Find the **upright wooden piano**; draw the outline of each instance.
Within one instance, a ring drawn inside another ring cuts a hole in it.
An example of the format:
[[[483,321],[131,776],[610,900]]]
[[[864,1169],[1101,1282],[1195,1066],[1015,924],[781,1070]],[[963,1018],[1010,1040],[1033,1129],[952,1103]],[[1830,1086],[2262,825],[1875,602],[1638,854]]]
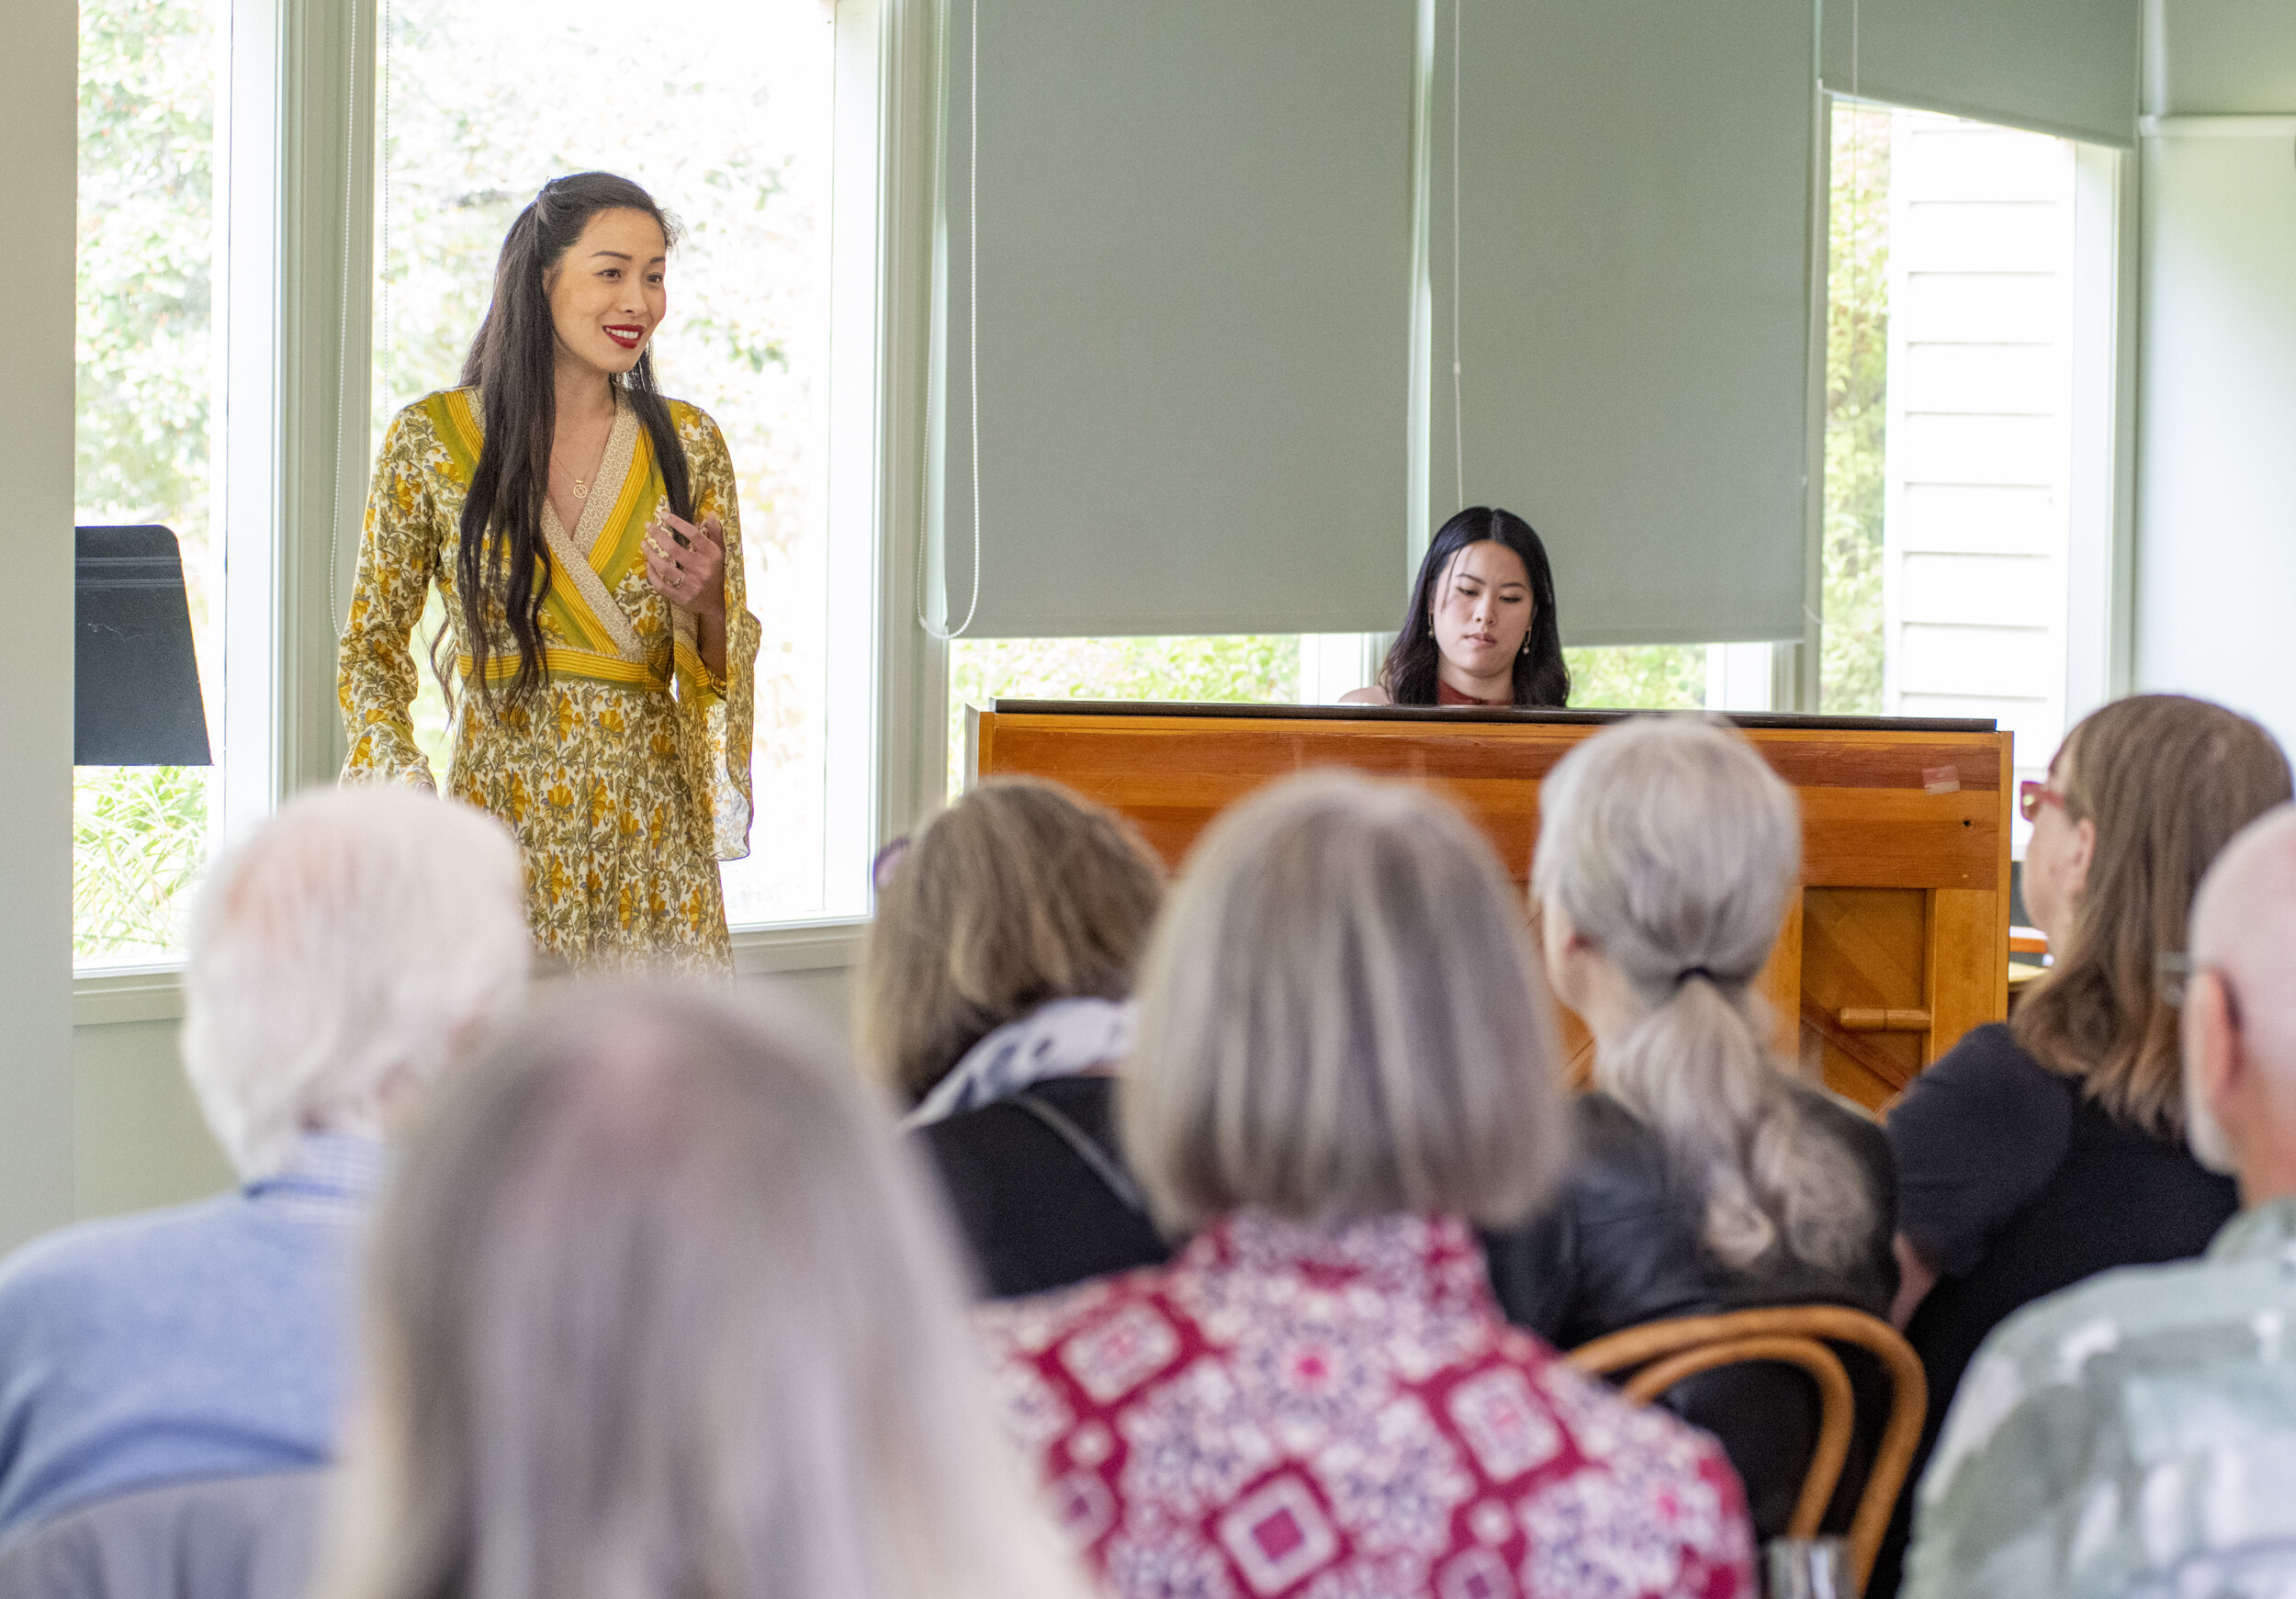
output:
[[[2006,1016],[2009,939],[2011,737],[1989,720],[1927,720],[1747,715],[1729,717],[1796,792],[1805,825],[1802,889],[1762,982],[1780,1020],[1780,1046],[1838,1091],[1877,1110],[1972,1027]],[[1536,829],[1540,779],[1574,743],[1630,712],[1349,706],[1192,705],[998,700],[991,709],[968,711],[968,778],[1028,773],[1056,781],[1131,817],[1175,868],[1212,816],[1261,784],[1313,767],[1344,767],[1425,784],[1449,796],[1483,830],[1517,882],[1526,884]],[[1583,1076],[1592,1051],[1585,1030],[1566,1013],[1565,1033],[1574,1072]]]

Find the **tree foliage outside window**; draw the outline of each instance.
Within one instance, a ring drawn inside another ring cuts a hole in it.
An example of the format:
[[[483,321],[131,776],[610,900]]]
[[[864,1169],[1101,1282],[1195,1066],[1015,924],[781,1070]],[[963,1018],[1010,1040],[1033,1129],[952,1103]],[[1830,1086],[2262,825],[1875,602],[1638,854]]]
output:
[[[1891,113],[1838,103],[1832,112],[1823,523],[1820,708],[1834,715],[1880,715],[1884,688],[1883,532],[1888,333],[1889,208]]]
[[[219,7],[208,0],[82,0],[79,11],[77,282],[75,313],[75,511],[81,524],[160,523],[174,528],[181,543],[196,648],[211,713],[221,690],[220,555],[209,518],[214,163]],[[163,957],[180,945],[186,891],[205,860],[209,828],[209,768],[77,768],[73,781],[74,960],[114,961]]]
[[[1300,696],[1300,647],[1298,635],[1167,637],[959,639],[950,647],[950,775],[951,794],[963,787],[966,706],[988,706],[996,697],[1183,703],[1297,703]]]
[[[1295,704],[1301,699],[1301,651],[1297,635],[1102,638],[959,639],[950,651],[949,767],[952,794],[962,788],[965,757],[965,709],[987,705],[999,697],[1163,702],[1180,704],[1237,703]],[[1566,650],[1574,680],[1573,704],[1581,707],[1694,708],[1704,704],[1705,647],[1659,646]]]
[[[186,895],[205,861],[208,816],[207,769],[184,767],[80,768],[75,773],[73,817],[74,957],[161,955],[179,942]]]
[[[1705,705],[1706,648],[1705,645],[1589,647],[1564,650],[1572,679],[1571,704],[1574,708],[1693,709]]]

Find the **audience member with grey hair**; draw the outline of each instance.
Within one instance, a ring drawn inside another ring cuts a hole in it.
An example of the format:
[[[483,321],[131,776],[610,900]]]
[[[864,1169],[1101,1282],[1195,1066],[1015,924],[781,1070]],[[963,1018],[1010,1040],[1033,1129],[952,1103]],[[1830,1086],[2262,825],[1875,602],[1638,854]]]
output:
[[[2139,1599],[2268,1599],[2296,1592],[2296,806],[2284,803],[2239,831],[2207,872],[2191,911],[2189,952],[2155,951],[2161,996],[2180,1013],[2184,1134],[2204,1165],[2237,1178],[2242,1211],[2222,1227],[2200,1260],[2109,1270],[2019,1310],[1986,1337],[1951,1403],[1934,1458],[1918,1490],[1915,1527],[1903,1591],[1911,1599],[2042,1599],[2103,1593]]]
[[[1645,1321],[1779,1303],[1831,1301],[1885,1316],[1897,1281],[1891,1244],[1895,1188],[1885,1136],[1864,1114],[1795,1081],[1773,1052],[1770,1013],[1754,988],[1798,884],[1801,827],[1792,792],[1737,731],[1705,720],[1640,718],[1595,735],[1569,754],[1545,781],[1533,880],[1548,971],[1557,992],[1595,1034],[1594,1088],[1574,1107],[1579,1157],[1556,1206],[1530,1225],[1490,1241],[1496,1289],[1512,1318],[1565,1348]],[[1723,1440],[1747,1485],[1758,1531],[1784,1531],[1815,1438],[1816,1413],[1806,1379],[1778,1368],[1734,1367],[1679,1385],[1668,1402]]]
[[[356,1237],[384,1164],[383,1140],[461,1042],[520,998],[530,963],[519,852],[503,828],[469,807],[403,791],[348,790],[300,797],[214,864],[197,897],[189,936],[184,1053],[207,1122],[242,1177],[237,1192],[183,1208],[75,1226],[24,1247],[0,1267],[0,1546],[63,1513],[162,1482],[249,1476],[324,1465],[332,1456],[343,1385]]]
[[[1717,1448],[1664,1412],[1628,1406],[1501,1318],[1471,1223],[1513,1223],[1539,1200],[1565,1156],[1551,1010],[1537,983],[1522,912],[1489,845],[1443,801],[1410,787],[1319,773],[1272,787],[1221,817],[1200,841],[1150,944],[1139,993],[1141,1037],[1119,1091],[1120,1136],[1165,1224],[1195,1234],[1172,1262],[977,1312],[1005,1365],[1012,1425],[1032,1452],[1068,1532],[1111,1594],[1322,1593],[1383,1595],[1750,1595],[1750,1543],[1739,1486]]]
[[[380,1211],[370,1276],[367,1401],[319,1593],[342,1599],[1082,1599],[1085,1590],[993,1421],[978,1352],[964,1325],[953,1242],[917,1169],[853,1071],[770,1015],[727,997],[660,988],[609,987],[555,994],[439,1098]]]

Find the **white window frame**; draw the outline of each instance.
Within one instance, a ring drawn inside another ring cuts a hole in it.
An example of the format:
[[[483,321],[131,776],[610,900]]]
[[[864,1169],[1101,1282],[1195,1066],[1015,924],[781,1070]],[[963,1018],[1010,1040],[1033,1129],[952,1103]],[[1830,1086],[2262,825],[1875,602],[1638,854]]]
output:
[[[373,0],[231,0],[216,121],[217,236],[214,242],[216,531],[225,541],[222,800],[210,839],[219,844],[243,832],[301,786],[332,782],[341,766],[342,732],[334,698],[335,643],[329,566],[331,548],[353,557],[367,462],[344,441],[366,437],[368,289],[366,275],[344,269],[371,252],[369,163],[351,158],[373,147]],[[181,959],[74,972],[74,1026],[95,1019],[164,1019],[180,1015]]]

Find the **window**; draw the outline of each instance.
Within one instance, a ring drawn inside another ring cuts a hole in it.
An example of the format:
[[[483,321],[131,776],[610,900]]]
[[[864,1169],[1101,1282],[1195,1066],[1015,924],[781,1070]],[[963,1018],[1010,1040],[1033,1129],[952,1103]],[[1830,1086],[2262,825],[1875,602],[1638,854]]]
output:
[[[84,0],[80,6],[75,462],[76,520],[84,524],[164,524],[177,534],[213,752],[222,752],[223,548],[214,512],[217,403],[216,128],[224,83],[222,0]],[[219,807],[219,767],[77,767],[73,785],[73,949],[76,965],[108,964],[164,959],[180,947],[189,887],[206,860]]]
[[[1645,646],[1568,648],[1563,652],[1572,678],[1571,703],[1574,708],[1681,709],[1706,706],[1709,646]]]
[[[832,547],[827,491],[834,11],[824,0],[698,0],[649,11],[592,0],[389,0],[379,65],[374,429],[422,393],[454,384],[490,294],[493,264],[507,225],[548,177],[597,167],[643,184],[685,229],[669,274],[670,315],[653,346],[663,388],[710,411],[725,432],[737,469],[750,607],[760,619],[752,855],[724,869],[728,917],[734,926],[859,912],[865,884],[868,738],[843,736],[870,723],[872,673],[866,526]],[[435,769],[445,774],[445,709],[438,684],[427,681],[416,719]],[[874,266],[864,258],[851,267],[864,291]],[[435,597],[423,639],[440,624]]]
[[[1202,703],[1323,704],[1365,682],[1363,636],[1268,635],[1174,637],[956,639],[949,651],[950,740],[948,767],[951,796],[962,790],[968,770],[964,712],[968,706],[986,707],[998,697]]]
[[[2082,416],[2102,411],[2076,391],[2076,374],[2110,374],[2110,359],[2088,359],[2079,311],[2085,284],[2110,270],[2110,230],[2076,226],[2084,199],[2084,148],[2072,141],[1936,114],[1835,103],[1832,124],[1821,708],[1849,714],[1994,717],[2013,733],[2020,774],[2037,773],[2062,738],[2077,689],[2068,685],[2076,569],[2109,542],[2078,524],[2076,505],[2110,497],[2085,494],[2077,474],[2102,471],[2110,451],[2082,448]]]
[[[1888,323],[1889,133],[1893,113],[1837,102],[1832,110],[1827,328],[1820,709],[1830,714],[1879,715],[1883,706],[1882,527]]]
[[[1382,636],[1348,634],[1179,637],[958,639],[950,647],[950,792],[962,790],[967,767],[965,710],[1002,697],[1199,703],[1329,704],[1376,679]],[[1769,645],[1569,648],[1564,653],[1573,677],[1572,704],[1582,707],[1765,709],[1769,704]],[[1726,683],[1737,685],[1739,697],[1726,698]]]

